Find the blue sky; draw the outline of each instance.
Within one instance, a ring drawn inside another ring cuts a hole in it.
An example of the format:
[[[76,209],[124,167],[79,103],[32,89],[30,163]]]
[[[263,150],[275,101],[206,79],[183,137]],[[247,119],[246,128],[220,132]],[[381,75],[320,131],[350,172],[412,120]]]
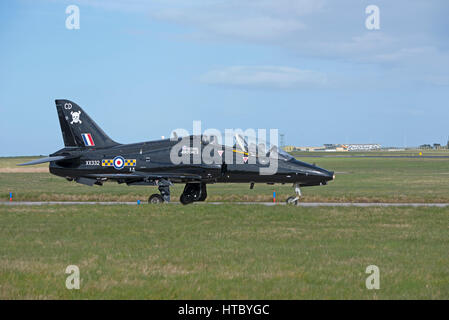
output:
[[[442,0],[353,1],[311,0],[184,1],[102,0],[81,1],[19,0],[0,3],[0,156],[48,154],[64,146],[54,104],[55,98],[65,98],[78,102],[114,140],[125,143],[156,139],[176,128],[192,129],[192,120],[201,120],[204,128],[276,128],[285,135],[285,144],[304,145],[321,145],[325,143],[363,143],[376,142],[388,146],[414,146],[424,143],[446,143],[449,133],[449,2]],[[365,7],[375,3],[380,9],[380,30],[368,30],[365,26]],[[65,28],[66,6],[76,4],[80,9],[80,30],[69,30]]]

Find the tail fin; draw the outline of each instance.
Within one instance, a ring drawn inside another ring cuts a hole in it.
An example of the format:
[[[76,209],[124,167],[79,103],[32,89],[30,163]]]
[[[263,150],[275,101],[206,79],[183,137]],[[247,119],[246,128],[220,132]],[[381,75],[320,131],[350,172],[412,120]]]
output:
[[[55,100],[57,110],[65,146],[70,147],[102,148],[116,146],[118,143],[109,138],[104,132],[88,115],[84,110],[75,103],[68,100]]]

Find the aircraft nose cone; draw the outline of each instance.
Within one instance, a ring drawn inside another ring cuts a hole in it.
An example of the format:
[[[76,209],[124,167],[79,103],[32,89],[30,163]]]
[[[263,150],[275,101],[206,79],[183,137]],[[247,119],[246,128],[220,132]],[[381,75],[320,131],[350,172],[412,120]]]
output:
[[[315,177],[317,180],[324,184],[327,184],[328,181],[332,181],[333,180],[335,175],[334,172],[335,171],[329,171],[325,169],[321,168],[314,168],[314,169],[311,173],[311,175]]]
[[[313,165],[302,162],[301,162],[297,160],[292,163],[296,164],[296,167],[297,173],[295,174],[304,175],[310,179],[311,183],[317,183],[317,182],[325,184],[329,181],[330,181],[335,179],[335,172],[333,171],[329,171],[323,168],[318,167],[314,163]]]
[[[330,181],[334,179],[335,178],[335,174],[334,171],[329,171],[322,169],[321,172],[324,178],[328,181]]]

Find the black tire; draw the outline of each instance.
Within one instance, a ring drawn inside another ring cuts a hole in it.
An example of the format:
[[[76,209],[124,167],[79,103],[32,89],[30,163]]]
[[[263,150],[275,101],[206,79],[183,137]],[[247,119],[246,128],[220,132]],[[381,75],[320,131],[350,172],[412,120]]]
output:
[[[297,205],[298,203],[298,199],[295,200],[296,197],[294,196],[290,196],[286,201],[287,205]]]
[[[188,204],[193,203],[193,198],[189,195],[187,193],[187,195],[183,193],[180,197],[180,201],[183,205],[187,205]]]
[[[151,204],[159,204],[164,202],[164,201],[163,197],[159,194],[152,194],[149,198],[148,203]]]
[[[197,201],[205,201],[207,197],[207,191],[205,183],[202,187],[201,195]]]

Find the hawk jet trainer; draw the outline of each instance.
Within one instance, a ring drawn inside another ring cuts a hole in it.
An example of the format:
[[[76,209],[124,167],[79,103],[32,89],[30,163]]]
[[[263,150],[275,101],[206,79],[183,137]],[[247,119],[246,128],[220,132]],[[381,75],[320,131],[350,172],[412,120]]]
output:
[[[205,136],[193,136],[129,144],[121,144],[114,141],[92,120],[84,110],[75,103],[68,100],[56,100],[56,107],[65,147],[45,158],[38,159],[21,165],[30,165],[48,162],[50,173],[87,186],[100,185],[107,181],[114,181],[132,186],[158,186],[159,193],[151,195],[148,199],[150,203],[170,202],[170,187],[175,183],[185,184],[184,190],[180,197],[180,203],[185,204],[206,200],[207,195],[206,184],[217,183],[249,183],[251,190],[255,183],[290,183],[294,186],[296,195],[288,198],[287,203],[296,205],[301,194],[300,187],[324,185],[335,177],[333,172],[297,160],[282,150],[274,147],[264,154],[264,158],[276,162],[276,171],[272,174],[259,174],[270,165],[260,159],[260,153],[251,152],[245,139],[236,135],[236,144],[232,147],[219,144],[212,139]],[[175,154],[191,160],[206,148],[210,149],[212,143],[214,156],[218,161],[204,161],[200,156],[199,161],[172,162],[174,147],[178,148]],[[198,141],[196,148],[194,141]]]

